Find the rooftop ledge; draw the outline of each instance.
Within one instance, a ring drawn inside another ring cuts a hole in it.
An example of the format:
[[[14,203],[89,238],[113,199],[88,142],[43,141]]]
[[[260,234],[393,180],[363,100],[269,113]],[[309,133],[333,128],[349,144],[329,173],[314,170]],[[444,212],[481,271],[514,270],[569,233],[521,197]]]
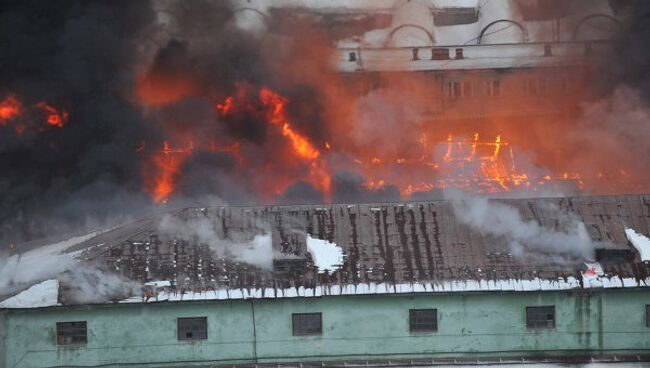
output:
[[[528,43],[510,44],[470,45],[454,45],[425,47],[389,48],[340,47],[335,62],[335,67],[342,72],[381,71],[410,71],[484,69],[497,69],[520,68],[575,66],[582,65],[593,59],[611,52],[611,43],[604,41],[585,42]]]

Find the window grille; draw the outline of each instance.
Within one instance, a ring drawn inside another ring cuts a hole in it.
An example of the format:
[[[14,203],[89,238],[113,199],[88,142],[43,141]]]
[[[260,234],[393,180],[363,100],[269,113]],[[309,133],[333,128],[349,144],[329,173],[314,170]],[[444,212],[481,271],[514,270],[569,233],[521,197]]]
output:
[[[207,317],[193,317],[191,318],[178,318],[177,322],[178,340],[198,340],[207,339]]]
[[[57,336],[57,345],[66,345],[87,344],[87,321],[77,321],[75,322],[57,322],[56,326]]]
[[[542,329],[546,328],[550,329],[555,328],[555,306],[545,306],[541,307],[526,307],[526,320],[527,328],[536,329]]]
[[[315,335],[322,335],[322,313],[294,313],[292,316],[293,334],[294,336]]]
[[[410,309],[409,312],[409,328],[410,332],[432,332],[437,331],[437,309]]]
[[[431,60],[449,60],[450,58],[449,53],[449,49],[445,48],[432,48],[431,52],[432,52]]]

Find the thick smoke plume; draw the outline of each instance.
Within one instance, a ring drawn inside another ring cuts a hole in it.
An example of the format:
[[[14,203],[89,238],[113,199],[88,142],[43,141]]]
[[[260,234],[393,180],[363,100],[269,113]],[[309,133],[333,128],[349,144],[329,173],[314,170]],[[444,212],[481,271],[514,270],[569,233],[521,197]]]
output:
[[[595,248],[583,222],[556,208],[553,212],[554,216],[563,227],[562,229],[554,229],[546,228],[534,220],[524,220],[516,208],[486,198],[465,193],[456,189],[449,189],[444,191],[444,198],[450,201],[457,220],[476,231],[494,236],[507,242],[513,254],[518,257],[536,254],[561,263],[584,259],[589,260],[594,258]]]
[[[504,119],[496,117],[469,124],[458,110],[442,111],[437,102],[445,98],[437,80],[418,73],[370,73],[344,76],[331,66],[336,40],[378,28],[361,22],[356,33],[349,34],[307,16],[250,24],[227,1],[97,1],[66,0],[48,4],[33,0],[3,1],[0,18],[0,102],[12,96],[20,103],[22,114],[11,112],[0,124],[0,248],[31,239],[107,224],[154,211],[189,205],[390,201],[433,198],[445,187],[461,186],[465,189],[495,195],[528,195],[648,192],[649,188],[647,124],[650,79],[648,74],[649,7],[647,1],[611,2],[626,21],[621,36],[613,41],[616,51],[588,76],[588,84],[550,98],[550,106],[573,102],[579,108],[567,118]],[[517,101],[504,98],[498,103],[475,104],[476,115],[496,116],[521,107]],[[532,72],[503,72],[503,83],[523,83],[526,78],[545,78]],[[259,97],[265,89],[273,91],[281,101],[271,107]],[[56,107],[54,118],[42,116],[48,111],[41,102]],[[239,110],[227,110],[229,98]],[[489,1],[489,8],[498,10],[497,1]],[[542,181],[556,184],[535,188]]]

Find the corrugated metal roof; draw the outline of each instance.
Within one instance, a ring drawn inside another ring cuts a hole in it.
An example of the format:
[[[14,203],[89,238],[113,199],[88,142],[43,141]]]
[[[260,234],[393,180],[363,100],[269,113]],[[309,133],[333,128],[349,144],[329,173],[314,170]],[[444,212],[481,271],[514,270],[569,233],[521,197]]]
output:
[[[344,289],[353,284],[389,288],[393,285],[426,285],[439,285],[440,291],[455,283],[495,284],[492,289],[509,282],[515,285],[523,279],[539,284],[580,286],[584,260],[573,256],[560,263],[549,255],[530,249],[525,256],[512,255],[506,240],[469,227],[456,220],[450,204],[444,201],[386,204],[332,205],[190,208],[170,214],[181,221],[207,220],[223,241],[270,232],[276,258],[289,257],[305,260],[304,272],[276,272],[214,254],[209,244],[161,234],[158,230],[159,217],[142,220],[102,234],[77,246],[77,250],[89,247],[81,256],[136,281],[171,280],[176,291],[225,290],[271,290],[312,289],[311,294],[334,288]],[[638,254],[625,238],[625,228],[629,227],[642,234],[650,234],[650,196],[617,196],[497,200],[518,209],[524,220],[533,220],[548,228],[562,226],[549,208],[555,207],[582,220],[594,240],[606,251],[615,251],[630,257],[616,257],[602,262],[604,274],[615,281],[605,281],[607,287],[649,279],[650,266],[640,260]],[[334,272],[319,273],[306,246],[306,234],[337,244],[344,252],[344,263]]]

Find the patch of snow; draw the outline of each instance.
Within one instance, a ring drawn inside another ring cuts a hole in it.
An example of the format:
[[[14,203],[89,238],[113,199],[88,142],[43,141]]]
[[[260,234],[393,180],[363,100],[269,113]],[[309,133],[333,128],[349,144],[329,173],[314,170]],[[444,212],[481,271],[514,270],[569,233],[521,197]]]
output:
[[[586,283],[581,287],[580,282],[575,277],[553,280],[536,278],[529,280],[506,279],[502,280],[460,280],[436,282],[406,283],[391,284],[379,283],[352,284],[340,285],[320,285],[313,288],[293,287],[282,289],[274,289],[270,288],[262,289],[220,289],[201,292],[171,293],[161,292],[154,298],[144,299],[140,297],[134,297],[121,301],[121,303],[144,303],[171,301],[169,302],[200,300],[229,300],[252,299],[289,298],[303,297],[308,298],[329,295],[361,295],[384,294],[410,294],[491,291],[520,291],[524,292],[533,291],[586,289],[595,288],[633,288],[650,286],[650,278],[643,280],[638,280],[631,278],[622,279],[616,276],[610,278],[603,276],[597,282]]]
[[[171,282],[167,280],[162,280],[164,281],[151,281],[144,284],[146,286],[151,286],[157,288],[167,287],[171,287]]]
[[[625,231],[626,236],[639,253],[642,261],[650,261],[650,239],[646,236],[637,232],[630,228],[626,228]]]
[[[35,285],[34,285],[20,293],[0,303],[0,308],[35,308],[55,306],[58,302],[58,296],[59,282],[56,280],[47,280]]]
[[[319,273],[323,273],[326,271],[332,272],[340,268],[343,263],[343,251],[337,244],[324,240],[313,238],[308,234],[306,240],[308,250],[317,268]]]

